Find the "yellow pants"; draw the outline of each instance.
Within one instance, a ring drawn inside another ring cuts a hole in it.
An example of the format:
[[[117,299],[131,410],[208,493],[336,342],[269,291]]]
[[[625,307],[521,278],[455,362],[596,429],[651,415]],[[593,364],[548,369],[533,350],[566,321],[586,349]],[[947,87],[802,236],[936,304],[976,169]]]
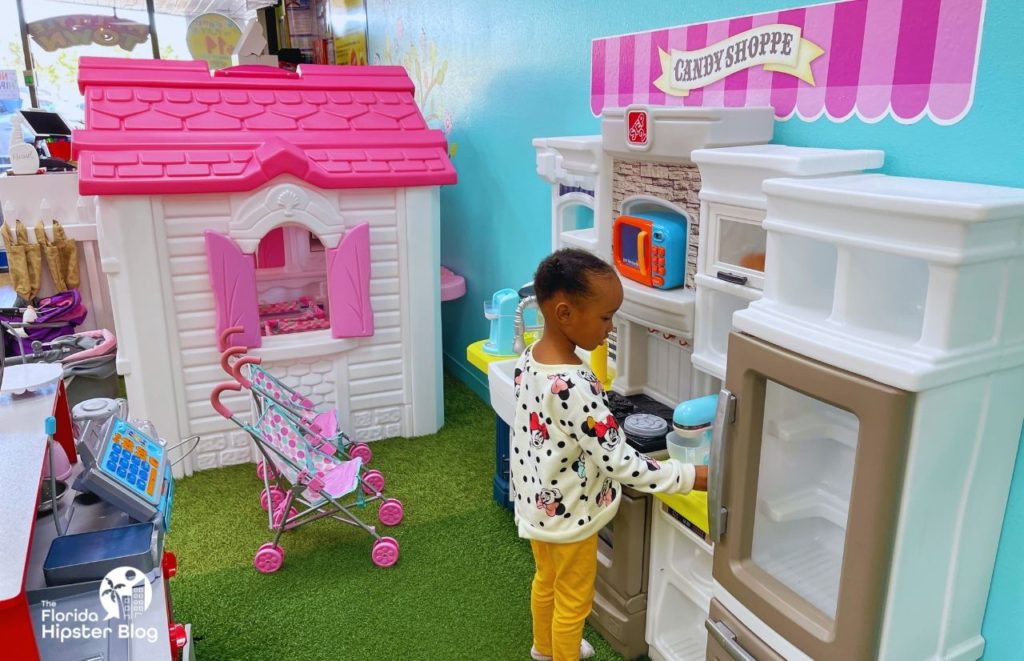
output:
[[[530,540],[537,569],[532,583],[531,604],[533,623],[533,646],[538,653],[552,656],[554,661],[574,661],[578,659],[585,619],[591,612],[595,589],[598,538],[596,534],[589,538],[575,543],[563,544]]]

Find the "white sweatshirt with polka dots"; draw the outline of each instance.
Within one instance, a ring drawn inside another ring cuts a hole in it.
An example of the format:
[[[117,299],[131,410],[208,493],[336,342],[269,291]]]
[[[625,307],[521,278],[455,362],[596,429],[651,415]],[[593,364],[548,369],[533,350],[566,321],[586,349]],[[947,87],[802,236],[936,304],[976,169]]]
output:
[[[510,483],[520,537],[560,543],[570,543],[588,538],[608,523],[617,511],[621,497],[621,484],[645,492],[687,492],[693,489],[695,466],[670,460],[656,461],[639,453],[628,445],[609,409],[606,394],[592,371],[583,365],[549,365],[533,361],[531,346],[521,356],[515,371],[516,412],[512,432]]]

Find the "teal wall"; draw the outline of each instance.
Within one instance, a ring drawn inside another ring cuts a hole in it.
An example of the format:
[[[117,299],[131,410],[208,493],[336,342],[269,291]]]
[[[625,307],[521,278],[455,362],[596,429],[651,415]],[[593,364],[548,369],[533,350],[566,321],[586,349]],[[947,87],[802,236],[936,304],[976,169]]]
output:
[[[460,183],[441,192],[442,263],[467,277],[467,296],[443,304],[444,364],[486,399],[486,378],[465,362],[465,346],[488,335],[481,304],[497,289],[518,286],[531,278],[534,266],[550,249],[550,187],[536,176],[533,137],[597,134],[600,126],[589,110],[590,45],[592,38],[814,4],[811,0],[709,0],[688,2],[587,0],[500,2],[496,0],[368,0],[370,61],[407,65],[424,97],[423,108],[433,124],[448,131]],[[1024,105],[1024,57],[1018,43],[1024,32],[1024,13],[1018,0],[988,0],[974,105],[962,122],[942,128],[927,120],[906,126],[887,118],[877,123],[790,120],[777,125],[775,142],[805,146],[884,149],[887,173],[1024,187],[1024,130],[1020,127]],[[1024,469],[1024,461],[1018,461],[984,631],[988,644],[985,660],[1024,658]]]

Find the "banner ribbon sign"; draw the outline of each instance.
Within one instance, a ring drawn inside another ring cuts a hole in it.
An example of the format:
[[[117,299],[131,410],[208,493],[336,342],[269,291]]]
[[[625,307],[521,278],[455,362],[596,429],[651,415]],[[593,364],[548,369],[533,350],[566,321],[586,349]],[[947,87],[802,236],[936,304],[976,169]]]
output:
[[[758,27],[732,36],[700,50],[688,51],[672,50],[668,53],[659,48],[662,75],[653,83],[660,91],[673,96],[687,96],[691,90],[702,88],[739,71],[761,65],[765,70],[791,75],[811,85],[815,84],[810,64],[824,53],[823,49],[814,43],[801,37],[801,27],[792,25],[773,24]]]

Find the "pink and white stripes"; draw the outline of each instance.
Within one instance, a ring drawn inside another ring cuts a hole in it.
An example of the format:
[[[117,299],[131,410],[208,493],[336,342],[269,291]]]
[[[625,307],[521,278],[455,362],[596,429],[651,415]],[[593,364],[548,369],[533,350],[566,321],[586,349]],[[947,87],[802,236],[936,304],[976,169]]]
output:
[[[772,105],[779,119],[800,118],[811,122],[824,115],[834,121],[844,121],[854,116],[871,123],[888,115],[905,124],[927,117],[939,124],[954,124],[968,112],[972,101],[983,20],[985,0],[843,0],[833,3],[594,40],[592,45],[591,108],[596,116],[604,109],[631,105],[728,107]],[[825,53],[810,63],[815,82],[814,86],[786,73],[766,71],[761,65],[742,70],[681,97],[667,94],[653,84],[662,73],[659,51],[696,51],[753,28],[776,24],[801,26],[801,37],[823,48]]]

